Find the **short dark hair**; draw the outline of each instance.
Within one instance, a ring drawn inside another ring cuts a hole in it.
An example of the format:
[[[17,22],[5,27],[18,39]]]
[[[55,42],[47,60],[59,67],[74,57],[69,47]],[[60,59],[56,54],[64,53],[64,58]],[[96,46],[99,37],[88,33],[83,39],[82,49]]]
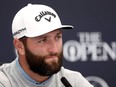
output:
[[[19,39],[24,45],[25,47],[26,45],[27,37],[25,36]]]

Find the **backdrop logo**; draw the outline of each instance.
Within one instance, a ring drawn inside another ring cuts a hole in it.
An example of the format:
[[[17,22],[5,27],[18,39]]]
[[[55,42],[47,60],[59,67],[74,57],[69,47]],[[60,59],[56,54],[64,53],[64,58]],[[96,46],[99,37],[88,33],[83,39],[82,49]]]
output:
[[[89,76],[85,78],[95,87],[109,87],[106,81],[103,79],[99,77],[95,76]]]
[[[77,35],[79,39],[79,41],[75,40],[70,40],[64,43],[64,48],[63,52],[64,50],[63,54],[65,59],[71,62],[82,61],[108,61],[109,59],[113,61],[116,61],[116,42],[110,42],[110,43],[102,41],[102,33],[100,32],[80,32],[78,33],[77,34]]]

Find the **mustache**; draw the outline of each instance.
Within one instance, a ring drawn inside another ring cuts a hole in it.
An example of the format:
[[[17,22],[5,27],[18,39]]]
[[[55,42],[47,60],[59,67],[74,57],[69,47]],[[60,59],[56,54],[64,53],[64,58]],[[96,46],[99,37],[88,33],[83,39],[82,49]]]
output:
[[[58,58],[59,54],[57,53],[49,53],[48,55],[44,56],[45,58],[55,56],[57,56]]]

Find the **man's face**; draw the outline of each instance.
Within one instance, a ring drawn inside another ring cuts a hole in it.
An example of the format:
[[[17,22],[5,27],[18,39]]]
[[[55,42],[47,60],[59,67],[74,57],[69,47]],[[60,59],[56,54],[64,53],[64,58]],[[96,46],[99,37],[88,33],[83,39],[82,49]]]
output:
[[[25,47],[25,54],[27,62],[29,65],[30,69],[34,72],[39,74],[40,75],[45,76],[49,76],[58,72],[60,69],[62,65],[62,55],[63,55],[62,51],[63,53],[62,48],[62,35],[61,30],[57,30],[53,31],[44,35],[34,38],[27,38],[27,43]]]

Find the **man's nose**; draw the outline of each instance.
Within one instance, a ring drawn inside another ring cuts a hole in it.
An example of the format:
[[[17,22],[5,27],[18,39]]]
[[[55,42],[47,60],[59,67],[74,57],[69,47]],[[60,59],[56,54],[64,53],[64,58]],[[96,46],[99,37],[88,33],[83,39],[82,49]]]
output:
[[[57,47],[58,49],[57,43],[53,40],[52,41],[51,40],[49,44],[48,51],[51,53],[57,53]]]

